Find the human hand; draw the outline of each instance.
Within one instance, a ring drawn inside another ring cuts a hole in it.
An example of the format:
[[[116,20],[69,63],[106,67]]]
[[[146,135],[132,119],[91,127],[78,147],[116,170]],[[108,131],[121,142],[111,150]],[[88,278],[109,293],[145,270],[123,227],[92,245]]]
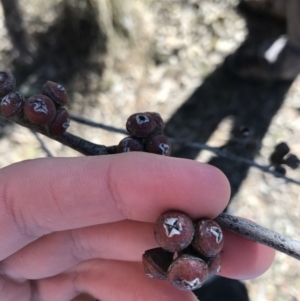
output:
[[[150,279],[144,274],[141,259],[145,250],[158,247],[153,235],[153,223],[162,212],[172,209],[183,211],[193,218],[205,217],[214,218],[223,211],[228,202],[230,192],[227,179],[217,168],[190,160],[171,158],[143,153],[127,153],[100,157],[58,158],[37,159],[14,164],[0,170],[0,276],[0,300],[15,301],[86,301],[86,296],[75,297],[84,291],[103,301],[118,300],[158,300],[162,301],[197,300],[191,292],[178,291],[167,282]],[[257,277],[270,267],[274,257],[274,251],[267,247],[247,240],[225,230],[225,243],[222,255],[222,270],[220,275],[233,278],[244,279]]]

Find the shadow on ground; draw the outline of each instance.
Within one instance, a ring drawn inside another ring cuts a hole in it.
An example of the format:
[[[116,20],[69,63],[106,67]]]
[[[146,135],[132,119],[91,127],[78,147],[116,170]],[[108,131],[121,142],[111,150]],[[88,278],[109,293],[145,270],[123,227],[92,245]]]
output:
[[[38,31],[30,36],[25,25],[21,27],[9,19],[15,18],[16,10],[12,13],[8,12],[5,16],[5,21],[6,25],[11,24],[8,31],[11,40],[14,46],[13,51],[17,51],[20,54],[12,61],[12,72],[16,78],[19,87],[25,82],[29,82],[32,90],[29,94],[36,93],[47,80],[54,80],[66,86],[71,83],[76,75],[80,75],[83,81],[89,71],[95,71],[101,77],[105,66],[102,62],[93,61],[93,55],[99,57],[107,52],[107,38],[99,24],[99,16],[97,8],[93,0],[80,0],[76,2],[65,0],[55,7],[57,13],[56,17],[49,27],[42,31]],[[19,44],[13,42],[18,39],[18,34],[22,31],[27,38],[26,42]],[[29,52],[28,48],[36,48],[30,51],[30,59],[23,54]],[[19,18],[21,23],[23,18],[21,10],[19,10]],[[89,89],[88,81],[84,86]],[[39,21],[43,24],[42,20]]]
[[[61,2],[57,9],[57,14],[56,18],[46,30],[29,36],[27,29],[24,24],[23,19],[22,12],[18,6],[18,2],[6,0],[2,2],[5,14],[5,22],[7,30],[13,45],[12,52],[17,52],[18,54],[12,62],[11,69],[16,79],[18,87],[26,86],[26,92],[23,92],[25,97],[31,95],[40,93],[42,87],[47,80],[51,80],[62,84],[67,87],[73,82],[75,77],[79,75],[83,89],[82,94],[90,92],[90,87],[88,75],[89,72],[95,72],[100,79],[105,67],[103,61],[99,60],[93,60],[93,55],[98,58],[107,52],[107,38],[99,24],[99,17],[97,8],[92,0],[82,0],[74,2],[67,0]],[[0,139],[10,133],[10,125],[13,124],[0,116]],[[13,53],[8,53],[8,57],[14,57]]]
[[[222,148],[237,155],[253,159],[258,152],[262,141],[269,127],[273,117],[283,104],[285,96],[293,82],[269,82],[244,79],[235,76],[228,66],[228,61],[235,55],[232,54],[212,73],[204,81],[169,120],[166,126],[166,132],[168,136],[193,142],[206,143],[222,121],[229,116],[233,119],[233,125],[231,131],[231,138],[224,144]],[[248,50],[253,52],[268,39],[277,37],[285,33],[286,29],[285,21],[266,16],[262,17],[258,14],[249,11],[241,5],[237,8],[245,18],[248,26],[248,36],[241,48],[246,46]],[[215,157],[209,163],[221,169],[229,179],[231,187],[231,197],[236,194],[241,184],[247,175],[250,166],[223,158]],[[199,149],[178,146],[174,145],[172,155],[176,157],[195,159],[199,153]]]

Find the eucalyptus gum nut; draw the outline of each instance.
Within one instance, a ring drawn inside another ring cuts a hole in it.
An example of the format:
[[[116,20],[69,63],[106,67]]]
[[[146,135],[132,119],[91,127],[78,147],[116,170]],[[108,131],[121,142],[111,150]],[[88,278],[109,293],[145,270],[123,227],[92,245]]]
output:
[[[129,152],[136,151],[143,151],[144,149],[142,142],[136,138],[130,137],[126,137],[120,141],[117,147],[118,154],[119,153]]]
[[[54,102],[48,97],[44,95],[38,94],[32,96],[25,100],[24,105],[24,113],[28,120],[33,123],[35,124],[42,125],[47,125],[54,119],[56,112],[56,108]]]
[[[145,138],[151,135],[151,134],[156,128],[156,123],[152,117],[151,116],[144,113],[138,113],[131,115],[127,120],[126,124],[126,128],[130,135],[131,135],[138,138]]]
[[[60,106],[64,106],[67,105],[68,101],[68,97],[65,89],[62,85],[51,81],[47,81],[42,90],[42,94],[47,96],[53,100],[56,104]]]
[[[147,276],[151,278],[163,280],[167,279],[167,273],[168,269],[171,264],[172,263],[174,254],[165,250],[161,248],[153,248],[155,249],[146,250],[142,257],[142,261],[144,269],[145,272]]]
[[[61,108],[57,110],[54,120],[48,125],[48,131],[51,136],[57,136],[61,135],[66,132],[70,124],[70,118],[69,114],[67,110],[63,108]]]
[[[190,255],[184,254],[175,259],[168,269],[168,274],[167,278],[170,283],[179,290],[188,291],[194,290],[200,288],[205,281],[209,277],[208,267],[207,263],[203,260],[197,257]]]
[[[170,156],[171,152],[171,144],[166,136],[162,134],[159,134],[148,139],[145,145],[145,149],[147,153],[148,152],[161,155]]]
[[[219,273],[221,270],[221,253],[220,253],[214,257],[208,259],[207,264],[208,262],[208,266],[209,274],[210,276]]]
[[[221,252],[216,255],[217,256],[209,257],[205,256],[201,253],[196,250],[195,249],[192,245],[192,244],[187,247],[187,248],[183,250],[178,252],[178,256],[186,255],[190,255],[201,259],[205,262],[206,262],[208,266],[209,273],[210,277],[211,275],[219,273],[221,269]]]
[[[193,238],[194,234],[194,228],[193,223],[189,216],[181,212],[173,210],[164,213],[159,216],[155,223],[154,228],[154,236],[158,244],[164,249],[170,252],[177,252],[186,248],[191,242]]]
[[[165,127],[165,124],[160,114],[156,112],[145,112],[146,115],[151,116],[156,123],[156,125],[159,131],[163,131]]]
[[[7,72],[0,72],[0,97],[2,97],[11,92],[15,89],[16,82],[15,78],[11,73]]]
[[[24,99],[23,95],[18,92],[14,91],[9,93],[4,97],[2,99],[0,104],[1,110],[1,114],[6,117],[10,117],[14,116],[21,111],[22,108],[24,104]]]
[[[209,219],[199,219],[195,225],[195,233],[192,245],[197,251],[207,257],[211,257],[215,256],[222,250],[224,243],[224,237],[222,229],[220,225],[216,221]]]

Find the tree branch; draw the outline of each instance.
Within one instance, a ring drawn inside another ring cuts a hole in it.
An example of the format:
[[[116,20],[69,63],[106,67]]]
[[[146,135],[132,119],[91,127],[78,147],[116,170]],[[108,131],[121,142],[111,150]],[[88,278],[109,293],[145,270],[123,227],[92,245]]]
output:
[[[297,259],[300,260],[300,241],[295,240],[263,227],[253,222],[234,216],[225,213],[221,213],[215,220],[219,223],[221,227],[244,237],[255,242],[263,244]]]
[[[16,115],[8,119],[20,125],[28,128],[40,133],[69,147],[85,155],[105,155],[117,153],[117,149],[116,146],[107,147],[107,146],[95,144],[79,137],[74,135],[67,132],[59,136],[52,136],[47,132],[46,128],[40,126],[36,126],[26,120],[23,116]]]
[[[187,147],[205,150],[209,151],[220,157],[233,161],[245,164],[258,169],[264,172],[271,174],[276,177],[284,179],[287,182],[299,185],[300,187],[300,181],[293,179],[273,170],[269,169],[272,167],[269,165],[261,165],[249,159],[235,155],[235,154],[224,151],[219,148],[210,146],[202,143],[190,142],[183,141],[174,139],[170,137],[168,138],[173,145],[175,144],[179,145],[183,147]],[[108,126],[102,123],[98,123],[83,117],[70,114],[71,119],[79,123],[94,127],[103,129],[105,130],[123,134],[129,134],[125,130],[111,126]]]
[[[75,122],[93,127],[98,128],[117,133],[128,135],[128,133],[126,130],[119,128],[111,126],[106,125],[102,123],[95,122],[87,118],[79,116],[72,114],[70,114],[70,119],[75,121]]]
[[[33,130],[31,130],[31,131],[36,138],[40,144],[41,147],[47,156],[48,157],[53,157],[52,153],[51,152],[47,147],[44,142],[39,136],[37,132]]]

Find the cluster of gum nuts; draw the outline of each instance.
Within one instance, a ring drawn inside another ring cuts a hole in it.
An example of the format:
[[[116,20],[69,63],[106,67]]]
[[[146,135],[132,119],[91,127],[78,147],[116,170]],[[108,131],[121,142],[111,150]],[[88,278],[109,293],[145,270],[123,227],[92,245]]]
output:
[[[146,275],[152,278],[163,280],[168,280],[172,285],[181,290],[188,291],[200,288],[206,279],[212,275],[220,272],[221,262],[221,253],[224,243],[224,238],[222,229],[218,223],[211,219],[204,218],[198,220],[194,223],[190,217],[181,212],[172,210],[161,214],[154,225],[154,235],[156,240],[160,247],[148,250],[143,254],[142,261]]]
[[[136,113],[130,116],[127,120],[126,124],[126,128],[130,136],[126,137],[120,141],[117,147],[118,153],[137,151],[146,152],[163,155],[166,156],[170,156],[171,150],[171,145],[168,139],[163,132],[165,125],[163,120],[159,114],[154,112],[147,112],[143,113]]]
[[[33,95],[26,99],[24,97],[20,92],[15,91],[16,81],[13,75],[7,72],[0,72],[0,96],[1,100],[0,105],[0,112],[2,116],[9,118],[14,118],[12,117],[20,118],[38,127],[44,128],[50,136],[57,136],[63,134],[69,126],[70,120],[69,113],[64,107],[68,102],[68,98],[65,90],[62,85],[49,81],[44,85],[41,94]]]

